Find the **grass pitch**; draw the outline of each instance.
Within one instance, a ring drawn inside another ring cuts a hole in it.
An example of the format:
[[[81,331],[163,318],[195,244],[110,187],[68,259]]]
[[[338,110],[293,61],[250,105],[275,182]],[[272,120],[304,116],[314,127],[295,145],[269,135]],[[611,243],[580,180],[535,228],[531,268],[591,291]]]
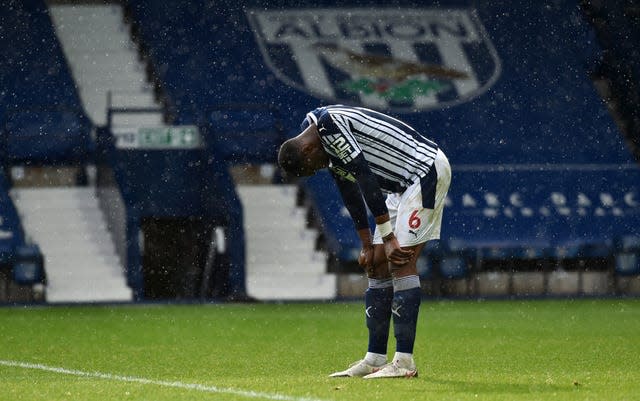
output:
[[[284,400],[288,401],[373,400],[640,400],[640,300],[584,300],[572,301],[422,302],[415,354],[420,376],[415,379],[364,380],[360,379],[329,379],[327,375],[362,357],[366,349],[366,331],[361,303],[226,305],[139,305],[123,306],[0,308],[0,400],[7,400],[133,400]],[[392,338],[389,349],[392,355],[394,347]]]

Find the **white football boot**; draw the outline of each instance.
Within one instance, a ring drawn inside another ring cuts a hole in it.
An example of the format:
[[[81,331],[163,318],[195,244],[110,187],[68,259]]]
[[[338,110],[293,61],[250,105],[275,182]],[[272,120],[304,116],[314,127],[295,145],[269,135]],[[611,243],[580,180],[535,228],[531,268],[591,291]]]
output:
[[[411,359],[397,359],[373,372],[363,377],[364,379],[387,378],[397,378],[402,377],[407,378],[418,377],[418,372],[414,361],[412,357]]]
[[[369,364],[363,359],[351,364],[348,369],[331,374],[329,377],[363,377],[371,374],[377,371],[387,365],[374,366]]]

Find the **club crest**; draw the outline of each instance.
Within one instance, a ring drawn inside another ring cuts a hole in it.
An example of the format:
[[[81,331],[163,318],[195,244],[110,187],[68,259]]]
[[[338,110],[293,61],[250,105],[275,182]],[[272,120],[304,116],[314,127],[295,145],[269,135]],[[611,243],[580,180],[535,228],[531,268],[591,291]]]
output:
[[[326,8],[322,9],[248,10],[247,14],[266,63],[280,80],[289,85],[326,101],[356,104],[374,108],[417,111],[445,108],[471,100],[488,90],[499,77],[501,68],[498,56],[474,9],[358,9]]]

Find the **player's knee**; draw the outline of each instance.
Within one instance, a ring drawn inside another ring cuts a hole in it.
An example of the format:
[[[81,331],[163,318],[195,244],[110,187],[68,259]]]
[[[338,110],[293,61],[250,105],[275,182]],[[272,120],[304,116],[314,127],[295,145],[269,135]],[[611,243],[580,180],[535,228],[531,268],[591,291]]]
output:
[[[402,265],[398,265],[393,263],[389,263],[388,268],[390,275],[395,278],[398,277],[402,277],[412,275],[417,275],[417,268],[415,259],[407,263]]]
[[[365,268],[368,278],[380,279],[384,279],[391,278],[391,274],[388,268],[387,264],[386,259],[384,261],[377,263],[379,264],[374,264],[368,268]]]

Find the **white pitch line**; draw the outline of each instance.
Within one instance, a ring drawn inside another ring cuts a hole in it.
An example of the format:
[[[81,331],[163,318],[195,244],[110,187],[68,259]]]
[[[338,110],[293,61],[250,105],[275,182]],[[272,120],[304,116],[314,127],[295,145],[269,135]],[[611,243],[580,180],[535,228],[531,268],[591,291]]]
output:
[[[208,393],[231,394],[245,397],[283,401],[327,401],[321,399],[291,396],[274,393],[268,393],[245,390],[192,383],[186,383],[178,381],[171,381],[157,380],[139,377],[119,375],[109,373],[91,372],[69,369],[41,364],[37,364],[10,360],[0,360],[0,365],[10,367],[38,370],[60,374],[90,378],[96,378],[115,381],[153,385],[165,387],[193,390]]]

